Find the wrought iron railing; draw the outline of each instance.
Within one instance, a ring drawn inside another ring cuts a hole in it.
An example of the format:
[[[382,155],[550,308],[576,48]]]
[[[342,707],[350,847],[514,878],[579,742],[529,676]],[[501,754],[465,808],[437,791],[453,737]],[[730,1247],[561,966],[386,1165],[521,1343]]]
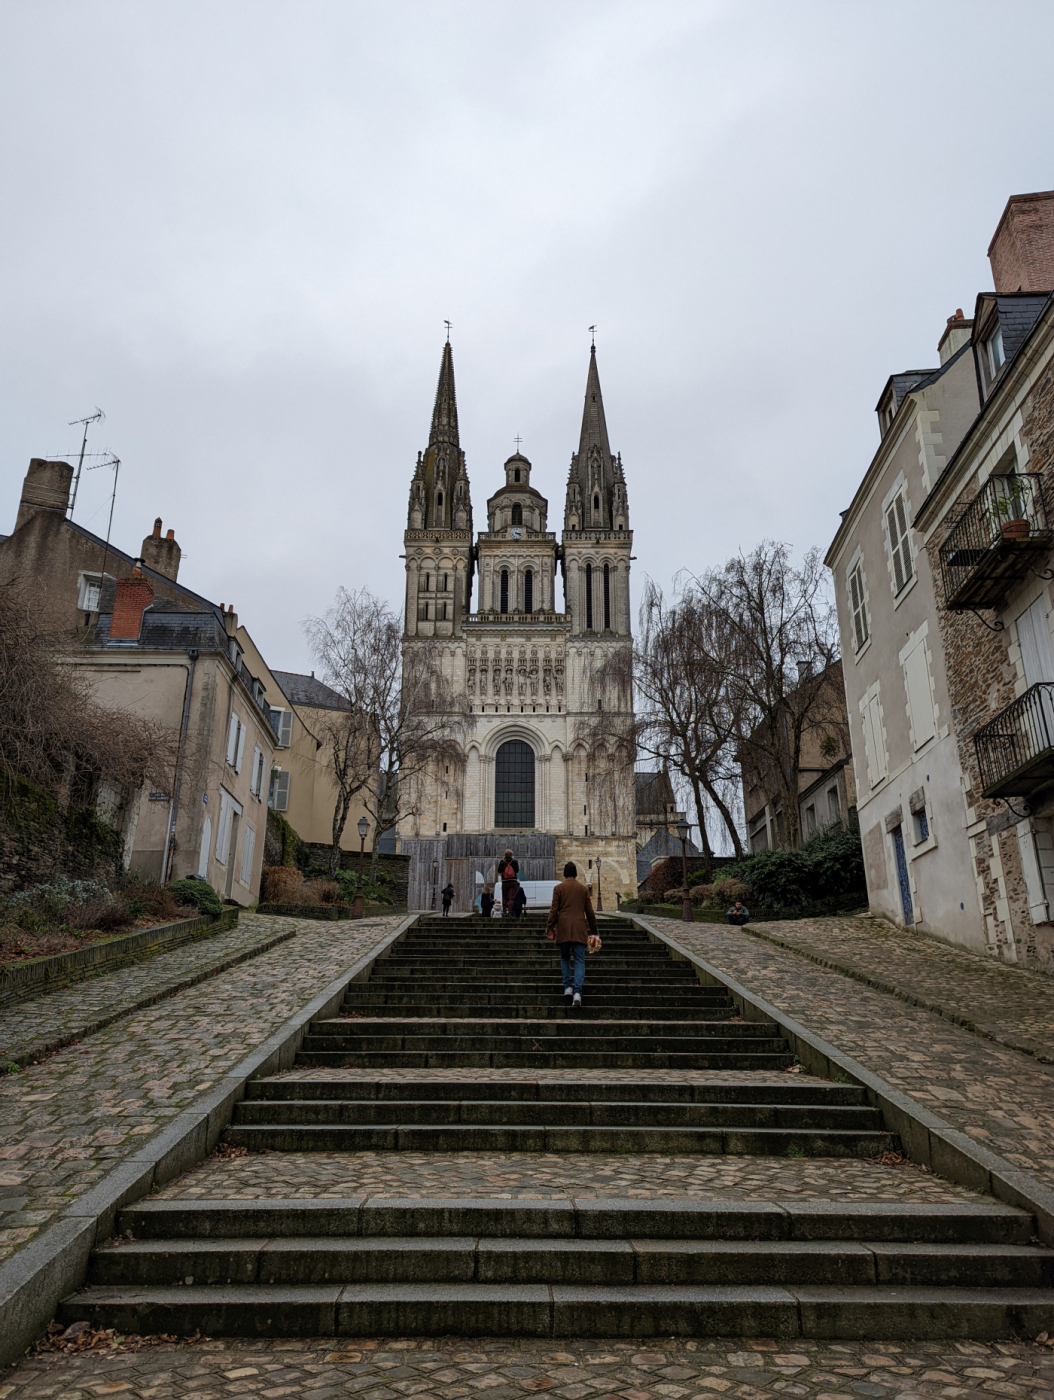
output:
[[[1054,682],[1043,682],[1032,686],[975,733],[974,742],[983,795],[998,797],[1029,794],[1054,777]]]
[[[1024,576],[1037,550],[1048,548],[1051,538],[1041,481],[1037,474],[992,474],[964,511],[939,550],[946,606],[952,609],[992,606],[1014,580]]]

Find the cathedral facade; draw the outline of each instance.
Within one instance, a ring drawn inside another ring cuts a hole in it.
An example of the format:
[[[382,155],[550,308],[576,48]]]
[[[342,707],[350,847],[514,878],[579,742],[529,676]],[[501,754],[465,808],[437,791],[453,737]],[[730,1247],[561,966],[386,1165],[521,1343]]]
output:
[[[507,844],[529,860],[528,878],[559,878],[564,862],[572,859],[607,908],[636,885],[632,690],[627,675],[632,644],[629,585],[632,540],[622,459],[610,450],[595,350],[591,350],[578,452],[572,454],[561,534],[549,529],[548,502],[532,483],[532,463],[518,451],[503,464],[501,484],[486,502],[486,527],[474,534],[470,485],[459,437],[452,351],[448,340],[443,354],[428,446],[419,456],[411,485],[404,549],[406,568],[404,656],[426,647],[464,706],[458,725],[463,761],[419,777],[399,829],[400,847],[416,858],[418,907],[429,883],[453,878],[461,906],[471,900],[473,883]]]

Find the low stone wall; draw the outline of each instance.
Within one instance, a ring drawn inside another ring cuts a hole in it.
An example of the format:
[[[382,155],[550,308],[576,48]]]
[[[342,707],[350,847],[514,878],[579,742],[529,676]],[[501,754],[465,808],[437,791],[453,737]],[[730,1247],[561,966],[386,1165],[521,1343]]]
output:
[[[285,917],[331,921],[351,920],[353,906],[345,904],[326,904],[304,905],[267,903],[259,905],[256,912],[262,915],[273,915]],[[368,903],[364,903],[364,914],[389,914],[402,912],[395,906]]]
[[[204,915],[168,923],[91,943],[70,952],[29,959],[5,965],[0,972],[0,1008],[128,964],[146,959],[185,943],[210,937],[237,925],[238,908],[226,908],[221,915],[215,916]]]

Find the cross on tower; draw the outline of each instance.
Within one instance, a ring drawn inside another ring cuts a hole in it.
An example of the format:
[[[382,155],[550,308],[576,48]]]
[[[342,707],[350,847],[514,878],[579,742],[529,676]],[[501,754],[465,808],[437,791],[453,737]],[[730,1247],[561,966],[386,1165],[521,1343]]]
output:
[[[452,327],[452,323],[448,320],[444,320],[444,324],[446,329],[447,337],[448,343],[450,339],[450,334]]]
[[[516,446],[517,452],[519,452],[519,448],[523,440],[521,436],[518,435],[514,437],[514,442]]]

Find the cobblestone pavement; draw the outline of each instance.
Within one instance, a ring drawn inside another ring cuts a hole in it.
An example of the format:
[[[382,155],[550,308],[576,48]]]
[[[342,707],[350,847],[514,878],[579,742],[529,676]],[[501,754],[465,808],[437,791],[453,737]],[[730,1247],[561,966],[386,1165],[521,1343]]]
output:
[[[0,1080],[0,1256],[6,1258],[170,1120],[400,922],[401,916],[386,916],[355,923],[299,921],[296,939],[123,1019],[85,1040]]]
[[[724,925],[686,925],[668,919],[654,922],[691,950],[940,1115],[945,1120],[1054,1188],[1054,1069],[949,1023],[936,1013],[910,1005],[784,949]],[[802,940],[832,924],[853,925],[855,920],[818,919],[768,925],[777,934],[791,927]]]
[[[236,1341],[149,1345],[132,1351],[132,1344],[80,1355],[46,1352],[28,1357],[0,1375],[0,1400],[87,1400],[117,1394],[132,1400],[224,1400],[226,1396],[251,1395],[273,1400],[302,1396],[318,1400],[353,1394],[368,1400],[400,1400],[408,1396],[453,1400],[484,1394],[488,1400],[506,1400],[546,1391],[561,1400],[716,1400],[774,1400],[782,1395],[817,1400],[923,1396],[949,1400],[1050,1400],[1054,1383],[1054,1353],[1047,1346],[1025,1343],[922,1342],[906,1343],[781,1341],[724,1339],[630,1342],[440,1338],[403,1340]]]
[[[236,1158],[214,1157],[164,1188],[155,1199],[348,1197],[362,1195],[396,1197],[428,1196],[551,1199],[611,1197],[676,1197],[770,1200],[786,1199],[879,1200],[931,1204],[980,1199],[972,1192],[910,1164],[883,1166],[872,1160],[647,1154],[339,1152],[263,1152]]]
[[[39,996],[0,1012],[0,1066],[23,1065],[100,1029],[131,1012],[152,1005],[179,991],[262,953],[294,936],[307,921],[249,915],[241,917],[238,927],[211,938],[187,944],[134,965],[103,974]]]
[[[1032,1054],[1048,1063],[1054,1063],[1054,979],[1047,973],[995,961],[991,956],[948,945],[913,929],[895,928],[883,920],[868,916],[781,922],[748,927],[754,937],[776,940],[801,954],[893,994],[910,1003],[938,1011],[942,1016],[1012,1048]]]

